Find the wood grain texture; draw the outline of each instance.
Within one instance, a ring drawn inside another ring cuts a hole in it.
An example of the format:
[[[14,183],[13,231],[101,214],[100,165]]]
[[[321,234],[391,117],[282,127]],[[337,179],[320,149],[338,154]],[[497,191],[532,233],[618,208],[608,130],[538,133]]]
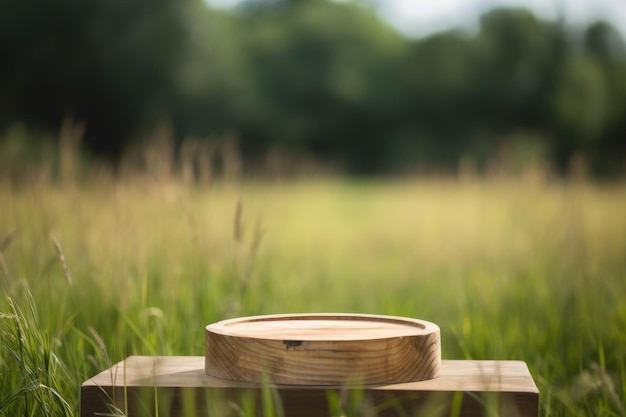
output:
[[[207,375],[230,380],[260,383],[266,381],[276,384],[309,385],[340,385],[345,383],[374,384],[384,384],[424,380],[435,378],[439,375],[441,360],[440,329],[435,324],[421,320],[389,316],[354,314],[305,314],[260,316],[227,320],[207,326],[205,370]]]
[[[438,415],[451,415],[450,407],[457,392],[462,394],[460,417],[473,417],[491,414],[520,417],[537,417],[539,392],[525,363],[521,361],[482,361],[442,360],[439,378],[427,380],[395,384],[360,386],[312,386],[276,385],[269,388],[277,394],[286,417],[330,416],[328,397],[333,393],[343,400],[349,399],[351,392],[356,392],[362,397],[363,409],[357,414],[390,417],[408,415],[431,415],[435,406]],[[115,408],[135,417],[156,415],[155,406],[159,406],[158,415],[162,417],[219,415],[226,417],[239,415],[232,404],[240,402],[244,398],[254,402],[258,411],[257,416],[262,414],[264,384],[224,380],[206,375],[204,368],[205,356],[182,357],[178,356],[155,357],[149,356],[131,356],[83,383],[81,389],[81,417],[92,417],[105,415]],[[486,404],[497,409],[485,410]]]

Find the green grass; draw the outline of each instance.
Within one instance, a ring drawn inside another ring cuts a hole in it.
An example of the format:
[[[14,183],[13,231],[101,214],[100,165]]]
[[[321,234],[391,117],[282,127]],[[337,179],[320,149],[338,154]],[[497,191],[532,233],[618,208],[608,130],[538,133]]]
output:
[[[44,179],[19,185],[0,180],[0,271],[4,296],[0,301],[0,415],[77,415],[80,382],[131,354],[166,355],[204,355],[204,326],[220,319],[243,315],[300,312],[356,312],[408,316],[435,322],[441,327],[443,359],[513,359],[526,361],[541,392],[540,413],[544,416],[584,415],[625,416],[626,393],[626,184],[603,185],[556,183],[533,185],[518,181],[479,181],[431,180],[363,182],[340,180],[273,183],[215,184],[209,188],[192,187],[173,180],[157,182],[140,179],[120,181],[91,179],[61,187]]]

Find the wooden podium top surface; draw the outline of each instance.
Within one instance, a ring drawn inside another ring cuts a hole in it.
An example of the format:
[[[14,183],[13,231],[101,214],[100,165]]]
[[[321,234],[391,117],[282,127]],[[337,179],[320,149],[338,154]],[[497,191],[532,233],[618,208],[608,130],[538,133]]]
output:
[[[84,382],[81,387],[139,387],[144,386],[167,387],[246,388],[259,388],[260,384],[226,380],[207,376],[204,369],[205,356],[130,356],[124,360]],[[380,385],[370,385],[363,387],[369,390],[409,391],[463,391],[500,392],[540,394],[524,361],[500,361],[442,360],[440,376],[434,379],[396,384]],[[280,385],[280,389],[328,389],[333,387]]]
[[[435,324],[422,320],[393,316],[364,314],[324,313],[315,313],[311,314],[282,314],[246,317],[225,320],[206,326],[207,330],[212,333],[238,337],[277,340],[320,341],[364,341],[376,339],[384,339],[429,334],[440,330]]]

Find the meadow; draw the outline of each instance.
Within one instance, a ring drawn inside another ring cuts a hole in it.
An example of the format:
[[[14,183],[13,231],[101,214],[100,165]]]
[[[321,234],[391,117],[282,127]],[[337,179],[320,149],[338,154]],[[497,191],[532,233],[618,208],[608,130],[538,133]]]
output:
[[[246,315],[301,312],[352,312],[406,316],[435,322],[441,327],[443,359],[511,359],[526,361],[540,390],[540,416],[624,416],[626,400],[626,183],[603,184],[557,180],[534,184],[518,179],[436,179],[354,180],[335,178],[286,181],[216,181],[209,185],[190,184],[175,177],[100,178],[95,176],[66,183],[42,178],[20,181],[0,180],[0,271],[3,296],[0,300],[0,416],[77,416],[80,383],[130,354],[165,355],[204,355],[204,326],[217,320]]]

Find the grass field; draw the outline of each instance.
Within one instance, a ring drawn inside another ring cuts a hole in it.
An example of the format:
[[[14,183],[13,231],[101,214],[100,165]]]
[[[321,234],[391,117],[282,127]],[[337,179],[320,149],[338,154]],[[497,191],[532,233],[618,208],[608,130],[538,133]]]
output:
[[[301,312],[356,312],[408,316],[436,322],[441,328],[443,359],[516,359],[526,361],[540,390],[540,416],[624,416],[626,400],[626,184],[553,183],[533,185],[518,181],[403,180],[362,182],[335,179],[291,182],[216,184],[205,188],[186,186],[176,180],[152,181],[145,179],[129,181],[88,180],[63,186],[48,182],[0,183],[0,272],[2,276],[0,368],[0,416],[77,415],[80,382],[130,354],[203,355],[205,325],[223,318],[254,314]]]

